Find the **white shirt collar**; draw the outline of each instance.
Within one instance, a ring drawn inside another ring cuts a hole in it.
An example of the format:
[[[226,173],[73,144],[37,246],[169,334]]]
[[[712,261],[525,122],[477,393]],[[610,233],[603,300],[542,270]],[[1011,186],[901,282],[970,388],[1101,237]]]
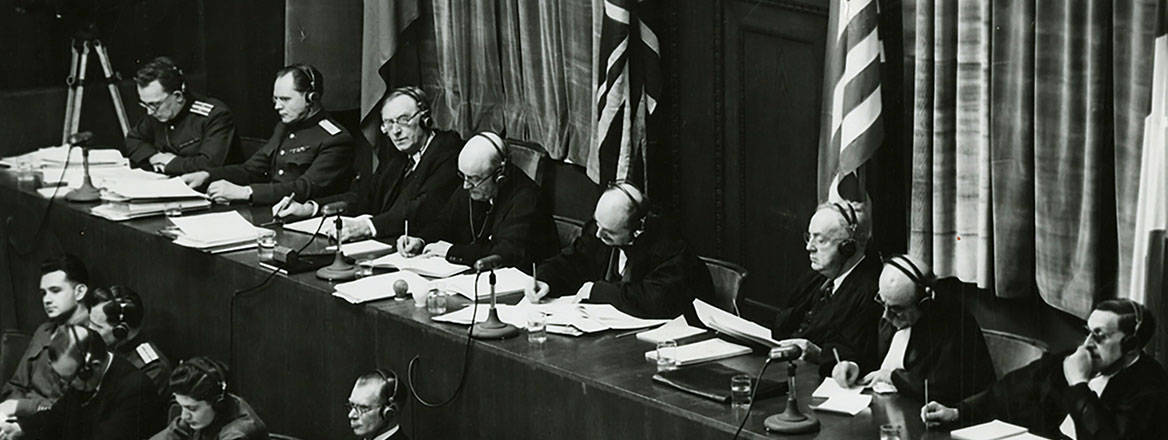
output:
[[[395,425],[394,427],[373,438],[372,440],[386,440],[393,436],[400,429],[400,425]]]
[[[420,163],[424,153],[428,148],[428,147],[435,136],[433,132],[431,132],[424,143],[422,148],[417,151],[410,156],[413,161],[413,168],[416,168]]]
[[[862,255],[860,259],[854,264],[846,270],[833,280],[832,292],[833,296],[838,289],[842,283],[846,278],[866,257],[866,255]]]

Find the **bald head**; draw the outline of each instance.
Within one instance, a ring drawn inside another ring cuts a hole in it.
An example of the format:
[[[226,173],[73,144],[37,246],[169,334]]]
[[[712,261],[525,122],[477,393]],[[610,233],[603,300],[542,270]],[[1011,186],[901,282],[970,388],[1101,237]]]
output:
[[[492,132],[481,132],[470,138],[465,144],[459,155],[458,162],[458,169],[464,178],[463,187],[469,194],[472,199],[478,201],[489,201],[494,199],[498,193],[499,187],[505,176],[505,170],[500,169],[503,165],[506,151],[505,141],[499,136]]]
[[[637,188],[622,184],[620,188],[614,187],[607,190],[603,193],[597,203],[594,216],[598,228],[597,235],[602,241],[609,245],[621,245],[628,244],[633,238],[634,223],[638,215],[638,205],[644,205],[644,197]]]
[[[921,312],[919,305],[923,298],[923,290],[913,278],[929,284],[934,277],[930,268],[922,259],[905,255],[896,255],[886,260],[878,282],[878,295],[885,308],[884,319],[891,323],[897,328],[904,328],[912,325],[919,319]]]

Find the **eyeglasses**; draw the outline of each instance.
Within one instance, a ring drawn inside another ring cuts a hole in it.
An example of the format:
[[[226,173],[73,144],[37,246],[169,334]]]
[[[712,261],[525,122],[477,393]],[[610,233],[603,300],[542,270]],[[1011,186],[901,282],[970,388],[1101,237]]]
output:
[[[1092,329],[1088,327],[1085,327],[1088,333],[1087,337],[1089,338],[1097,344],[1101,344],[1108,340],[1110,337],[1119,332],[1105,332],[1101,330],[1097,329]]]
[[[396,126],[406,126],[410,124],[420,115],[425,111],[423,110],[419,110],[410,116],[401,116],[395,119],[389,119],[383,120],[380,127],[383,131],[387,131]]]
[[[138,101],[139,106],[146,110],[148,114],[152,114],[157,113],[162,106],[172,97],[176,96],[176,92],[172,92],[162,99],[156,102],[150,103],[145,102],[141,100]]]
[[[803,237],[805,245],[812,245],[817,248],[824,247],[839,239],[824,236],[817,233],[813,234],[808,232],[804,232]]]
[[[466,184],[470,185],[470,189],[476,188],[487,181],[496,176],[502,171],[502,168],[497,168],[488,175],[481,177],[468,176],[460,171],[456,173]]]
[[[888,305],[881,297],[878,292],[874,297],[874,300],[884,308],[888,312],[895,315],[899,315],[905,312],[910,310],[913,306],[913,304],[905,305]],[[923,298],[916,304],[919,304],[928,298]]]
[[[346,401],[344,405],[348,412],[356,412],[358,416],[360,416],[381,407],[383,405],[365,405],[355,404],[351,402]]]

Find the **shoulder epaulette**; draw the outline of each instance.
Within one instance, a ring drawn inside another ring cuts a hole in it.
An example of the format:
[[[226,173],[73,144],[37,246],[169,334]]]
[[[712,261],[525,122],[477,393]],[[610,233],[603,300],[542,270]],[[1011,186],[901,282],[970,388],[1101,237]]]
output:
[[[204,116],[208,116],[213,109],[215,105],[202,101],[196,100],[191,103],[190,112]]]
[[[341,132],[341,129],[334,124],[330,121],[326,119],[321,119],[317,124],[324,129],[327,133],[331,135],[335,135]]]
[[[136,352],[141,359],[142,359],[143,365],[147,365],[159,359],[159,357],[154,349],[147,343],[142,343],[136,347]]]

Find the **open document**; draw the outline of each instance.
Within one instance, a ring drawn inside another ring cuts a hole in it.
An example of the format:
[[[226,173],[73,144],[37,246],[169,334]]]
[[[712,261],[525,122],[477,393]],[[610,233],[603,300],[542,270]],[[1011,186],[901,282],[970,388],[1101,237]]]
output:
[[[566,301],[554,301],[542,304],[533,304],[524,299],[515,305],[497,305],[499,316],[503,322],[525,328],[527,316],[535,312],[542,312],[546,314],[549,331],[565,334],[578,335],[616,329],[636,329],[656,326],[668,321],[663,319],[642,319],[626,314],[607,304],[579,304]],[[476,312],[473,304],[453,312],[433,317],[434,321],[465,325],[485,321],[489,312],[489,306],[480,304]],[[573,331],[553,331],[555,327],[575,329]]]
[[[697,316],[707,327],[721,333],[740,339],[752,341],[768,347],[778,347],[779,342],[770,337],[771,333],[770,329],[744,319],[709,304],[699,299],[695,299],[693,305]]]
[[[180,229],[181,233],[174,241],[175,244],[212,252],[243,249],[255,246],[255,240],[260,229],[254,226],[235,211],[215,213],[192,216],[176,217],[169,219]]]
[[[435,278],[446,278],[470,270],[469,266],[450,263],[442,256],[434,254],[424,254],[412,257],[405,257],[399,252],[395,252],[370,261],[364,264],[379,268],[393,268],[417,273],[424,276]],[[481,278],[485,279],[488,275],[484,274]],[[500,269],[496,274],[502,273]]]

